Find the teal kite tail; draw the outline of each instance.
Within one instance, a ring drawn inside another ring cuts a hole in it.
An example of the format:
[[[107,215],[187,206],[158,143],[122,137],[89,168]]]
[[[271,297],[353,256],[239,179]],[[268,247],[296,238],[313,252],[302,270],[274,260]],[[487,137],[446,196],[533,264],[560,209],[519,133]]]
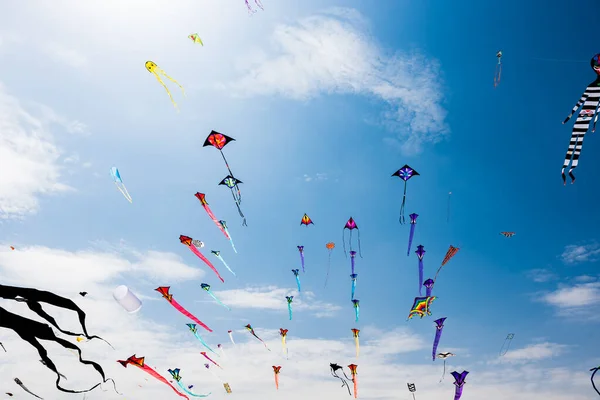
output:
[[[211,393],[210,391],[208,394],[204,395],[195,394],[190,391],[179,381],[177,381],[177,383],[180,389],[187,394],[194,397],[198,397],[203,398],[208,397]]]
[[[291,304],[288,304],[289,318],[291,321],[292,319],[292,311]]]
[[[197,339],[201,342],[201,344],[205,347],[210,351],[218,356],[220,355],[217,353],[209,346],[208,345],[196,331],[194,334]]]

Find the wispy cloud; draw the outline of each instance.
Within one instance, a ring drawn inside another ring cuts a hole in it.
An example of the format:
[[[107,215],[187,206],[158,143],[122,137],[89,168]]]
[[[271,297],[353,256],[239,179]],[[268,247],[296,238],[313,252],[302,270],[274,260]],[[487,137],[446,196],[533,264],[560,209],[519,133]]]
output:
[[[533,269],[526,272],[527,277],[535,282],[540,283],[548,282],[556,279],[559,277],[555,273],[547,269]]]
[[[600,244],[590,244],[588,245],[570,245],[566,246],[563,252],[560,257],[562,261],[566,264],[573,264],[585,262],[590,262],[599,260],[600,248]]]
[[[510,350],[503,356],[495,359],[491,362],[492,364],[503,363],[528,363],[550,358],[556,357],[564,353],[569,346],[550,342],[545,342],[527,346],[519,349]]]
[[[232,93],[243,96],[277,94],[298,100],[306,100],[324,93],[359,94],[374,97],[388,105],[389,109],[384,115],[384,124],[399,132],[402,150],[408,152],[420,151],[423,143],[440,141],[449,131],[445,122],[446,111],[442,105],[443,98],[439,62],[418,52],[392,54],[381,48],[368,31],[368,22],[354,9],[336,8],[321,14],[302,19],[295,25],[279,25],[271,36],[278,49],[270,54],[263,54],[244,77],[225,86]]]
[[[572,285],[565,285],[554,291],[546,294],[542,297],[542,301],[558,308],[562,311],[567,313],[577,311],[574,309],[586,307],[600,303],[600,282],[591,282]]]
[[[328,179],[328,175],[325,173],[317,173],[314,175],[303,174],[303,178],[305,182],[318,181],[324,181]]]

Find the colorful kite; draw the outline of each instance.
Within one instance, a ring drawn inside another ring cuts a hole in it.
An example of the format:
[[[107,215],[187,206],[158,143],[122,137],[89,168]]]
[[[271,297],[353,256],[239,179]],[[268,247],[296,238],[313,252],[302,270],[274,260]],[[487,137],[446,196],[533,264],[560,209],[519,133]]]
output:
[[[217,344],[217,346],[221,353],[220,355],[224,357],[226,360],[227,358],[227,357],[224,351],[224,349],[222,345],[221,344]]]
[[[200,352],[200,354],[202,354],[205,358],[218,367],[222,369],[223,369],[220,365],[209,357],[206,352]]]
[[[27,388],[19,378],[14,378],[15,383],[20,386],[23,390],[35,397],[41,399],[42,399],[41,397],[35,394]],[[11,395],[10,395],[11,397],[13,396]]]
[[[221,302],[214,294],[210,289],[211,289],[211,286],[210,285],[205,283],[201,283],[201,288],[207,292],[218,304],[224,307],[230,311],[231,311],[230,307],[229,307]]]
[[[359,334],[360,330],[355,328],[352,328],[351,331],[352,331],[355,343],[356,351],[356,356],[358,359],[359,355],[360,348],[359,341]]]
[[[292,320],[292,307],[293,297],[295,296],[286,296],[288,311],[289,315],[289,319]]]
[[[431,297],[432,289],[434,285],[435,282],[431,279],[429,278],[423,284],[426,288],[426,297]]]
[[[274,373],[275,383],[277,391],[279,388],[279,375],[281,368],[281,366],[272,366]]]
[[[128,365],[132,365],[141,369],[156,379],[163,383],[167,385],[179,396],[191,400],[187,396],[179,392],[174,386],[170,384],[168,380],[162,376],[152,368],[145,364],[145,357],[141,357],[139,358],[134,354],[126,360],[117,360],[123,367],[127,368]]]
[[[219,222],[225,231],[227,235],[228,236],[233,249],[236,254],[237,254],[237,251],[234,245],[233,240],[228,230],[228,228],[226,224],[226,221],[222,220],[219,221]]]
[[[211,219],[227,238],[227,239],[231,239],[230,238],[228,234],[222,225],[216,217],[210,208],[208,202],[207,204],[206,196],[204,193],[196,192],[195,196],[201,203],[201,204]]]
[[[507,238],[509,238],[515,235],[515,232],[500,232],[500,235],[502,235]]]
[[[85,323],[86,313],[71,300],[47,291],[40,291],[36,289],[4,285],[0,285],[0,298],[26,303],[30,310],[46,321],[63,334],[75,337],[84,336],[88,339],[100,339],[111,345],[100,337],[95,335],[89,336]],[[66,389],[60,386],[61,377],[54,363],[48,356],[47,350],[41,345],[40,340],[52,341],[67,349],[77,352],[80,363],[92,366],[101,375],[103,383],[110,381],[115,385],[111,378],[106,378],[103,369],[99,364],[92,361],[82,359],[81,349],[67,340],[57,337],[50,326],[41,322],[29,319],[10,312],[0,306],[0,327],[12,330],[23,340],[27,342],[36,349],[44,365],[58,376],[55,385],[58,390],[68,393],[82,393],[89,392],[102,384],[100,382],[87,390],[77,391]],[[43,309],[41,303],[45,303],[66,310],[76,311],[79,321],[84,334],[64,330],[59,326],[55,319]]]
[[[357,365],[353,364],[351,364],[347,366],[349,368],[351,373],[352,379],[354,386],[354,398],[358,398],[358,390],[357,371]]]
[[[358,274],[351,274],[350,276],[352,281],[351,292],[351,300],[353,300],[355,295],[355,291],[356,287]]]
[[[295,277],[299,294],[301,291],[301,287],[299,275],[299,269],[294,269],[290,270],[292,271]]]
[[[220,254],[220,251],[211,250],[211,253],[215,255],[223,264],[234,276],[237,276],[234,271],[231,270],[231,269],[225,261]]]
[[[226,391],[226,393],[231,394],[232,392],[231,388],[229,384],[230,383],[223,383],[223,385]]]
[[[115,184],[118,189],[127,200],[131,203],[132,203],[132,199],[127,190],[124,184],[120,175],[120,173],[116,167],[112,167],[110,171]]]
[[[594,377],[598,370],[600,370],[600,366],[598,367],[597,367],[590,369],[590,372],[594,371],[593,372],[590,379],[593,387],[597,394],[598,393],[600,396],[600,392],[596,386],[594,382]]]
[[[342,384],[342,387],[346,387],[348,391],[349,395],[351,395],[350,388],[347,381],[345,380],[350,380],[345,373],[345,372],[341,366],[335,363],[330,363],[330,369],[332,376],[337,378],[341,380]],[[344,375],[345,379],[338,375],[336,371],[341,370]]]
[[[326,279],[325,283],[325,287],[326,287],[330,270],[331,262],[331,255],[332,251],[335,247],[335,243],[331,242],[326,243],[326,247],[328,251],[328,265]]]
[[[434,277],[434,282],[436,281],[438,273],[439,273],[442,268],[451,258],[455,256],[455,254],[461,249],[451,245],[450,246],[443,260],[441,265],[438,269],[435,276]]]
[[[245,0],[245,3],[248,9],[250,15],[254,14],[257,10],[253,10],[249,2],[249,0]],[[264,11],[264,9],[262,5],[259,0],[255,0],[255,4],[262,10]]]
[[[235,347],[235,343],[232,335],[232,330],[228,330],[228,334],[230,338],[231,341],[234,345]]]
[[[500,356],[504,356],[508,351],[513,339],[515,334],[513,333],[509,333],[506,337],[500,350],[499,354]]]
[[[238,184],[244,183],[240,180],[239,180],[231,175],[227,175],[218,185],[225,185],[230,189],[239,214],[243,220],[242,225],[247,226],[246,219],[241,209],[241,197]],[[236,191],[237,188],[237,193]]]
[[[407,181],[413,177],[420,175],[417,171],[413,170],[410,166],[406,165],[391,175],[398,177],[404,181],[404,191],[403,198],[400,210],[400,216],[399,221],[402,225],[405,223],[404,212],[406,199]]]
[[[415,253],[416,253],[418,257],[419,279],[419,293],[420,297],[422,295],[423,277],[423,258],[426,252],[423,245],[418,245],[416,250]]]
[[[501,59],[503,55],[502,51],[498,51],[496,55],[498,62],[496,65],[496,69],[494,79],[494,87],[496,87],[499,85],[501,78],[502,66]]]
[[[360,231],[357,225],[351,216],[348,221],[346,223],[343,229],[343,244],[344,252],[347,256],[346,252],[345,239],[345,230],[348,229],[350,233],[349,238],[349,245],[351,252],[352,250],[352,231],[356,229],[357,230],[359,254],[362,259],[362,257],[360,243]]]
[[[263,340],[258,337],[254,331],[254,330],[250,324],[249,324],[244,327],[253,335],[253,336],[263,343],[263,344],[267,350],[271,351]]]
[[[188,38],[192,40],[195,43],[199,44],[203,46],[203,43],[198,33],[194,33],[189,35],[188,34]]]
[[[181,243],[188,246],[191,251],[207,265],[212,269],[220,280],[224,283],[224,279],[221,276],[218,271],[214,266],[198,249],[194,244],[192,238],[184,235],[180,235],[179,239]]]
[[[203,339],[199,334],[197,329],[196,324],[187,323],[188,328],[201,343],[202,345],[210,351],[218,355]]]
[[[305,273],[305,267],[304,250],[304,246],[297,246],[300,256],[303,273]]]
[[[182,377],[180,375],[180,371],[179,367],[174,369],[168,369],[168,371],[176,382],[180,389],[187,394],[194,397],[200,397],[202,398],[207,397],[212,393],[209,393],[205,395],[201,395],[195,394],[189,390],[194,386],[192,385],[189,386],[189,389],[184,386],[181,382]]]
[[[178,107],[172,96],[170,91],[161,78],[160,75],[162,75],[180,87],[184,96],[185,96],[185,92],[183,87],[175,80],[166,74],[164,70],[159,67],[155,63],[151,61],[147,61],[145,64],[146,69],[155,76],[158,81],[165,89],[171,101],[176,109],[178,110]]]
[[[427,297],[415,297],[414,302],[408,316],[408,320],[417,315],[422,318],[426,315],[431,316],[430,308],[431,304],[436,298],[435,296]]]
[[[600,54],[596,54],[591,60],[590,64],[592,68],[598,76],[595,81],[589,84],[581,98],[573,108],[571,114],[562,122],[564,124],[569,121],[575,112],[581,107],[583,107],[579,114],[573,128],[569,146],[565,158],[562,169],[562,177],[564,185],[566,185],[566,178],[565,171],[572,159],[572,164],[568,173],[574,184],[575,178],[572,171],[577,168],[585,133],[588,131],[591,120],[594,118],[594,122],[592,132],[595,132],[596,125],[598,118],[598,108],[600,101]]]
[[[440,382],[444,379],[445,375],[446,365],[446,359],[449,357],[454,356],[456,355],[450,352],[446,352],[444,353],[439,353],[437,354],[437,358],[443,359],[443,374],[441,380],[440,378]]]
[[[411,248],[414,235],[414,233],[417,221],[418,214],[414,213],[409,215],[410,221],[410,230],[409,237],[408,246],[407,257],[408,255],[409,257]]]
[[[309,226],[307,225],[313,224],[314,226],[314,223],[309,216],[305,213],[301,220],[301,225],[302,225]]]
[[[154,290],[158,292],[163,296],[164,300],[165,299],[178,311],[192,320],[197,324],[201,326],[208,331],[211,332],[213,331],[205,324],[193,315],[182,306],[174,299],[172,294],[169,293],[170,285],[165,287],[159,287]]]
[[[455,391],[455,395],[454,400],[459,400],[462,394],[464,384],[466,384],[465,379],[469,371],[463,371],[463,372],[459,374],[458,372],[454,371],[450,373],[455,379],[454,385],[456,386]]]
[[[414,394],[416,391],[416,387],[414,383],[407,383],[408,389],[411,394],[412,394],[413,398],[413,400],[415,400],[415,394]]]
[[[286,344],[286,340],[288,331],[288,329],[286,329],[280,328],[280,335],[282,338],[282,345],[283,351],[286,355],[286,359],[288,356],[288,352]]]
[[[359,320],[360,310],[360,306],[359,308],[360,301],[357,299],[352,299],[353,306],[355,310],[355,322],[358,322]]]
[[[443,317],[434,321],[436,325],[436,332],[433,344],[432,355],[432,361],[435,361],[436,357],[437,347],[438,347],[444,325],[443,326],[445,319],[446,321],[447,317]]]

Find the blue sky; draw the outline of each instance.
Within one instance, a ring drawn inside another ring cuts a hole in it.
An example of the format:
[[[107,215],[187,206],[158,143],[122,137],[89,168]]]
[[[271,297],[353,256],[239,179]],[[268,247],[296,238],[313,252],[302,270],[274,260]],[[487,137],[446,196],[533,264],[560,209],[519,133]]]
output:
[[[588,38],[596,34],[592,0],[568,10],[557,2],[394,2],[280,1],[249,17],[243,1],[163,2],[111,1],[85,6],[66,0],[47,5],[14,6],[0,17],[0,169],[0,243],[0,277],[5,283],[43,288],[74,298],[89,313],[90,324],[117,347],[114,353],[93,342],[81,345],[104,364],[128,398],[166,398],[169,389],[145,380],[141,371],[124,370],[114,360],[136,353],[161,370],[178,366],[186,379],[224,399],[224,389],[203,369],[198,344],[185,328],[186,321],[152,289],[169,284],[174,297],[215,330],[205,340],[228,345],[227,329],[236,330],[236,342],[223,375],[238,396],[305,398],[316,390],[332,399],[347,395],[329,375],[327,362],[358,363],[361,399],[410,399],[405,382],[415,382],[420,400],[453,396],[452,378],[438,384],[442,364],[430,361],[434,319],[448,316],[439,349],[456,352],[447,369],[470,372],[462,399],[586,399],[592,392],[587,371],[597,364],[595,337],[600,286],[595,268],[599,252],[594,175],[600,165],[593,155],[595,134],[586,139],[575,185],[563,186],[559,174],[573,124],[560,125],[594,75],[588,60],[599,51]],[[406,214],[419,213],[413,247],[425,245],[425,278],[433,276],[450,244],[462,248],[441,272],[434,291],[433,317],[405,321],[418,287],[417,257],[406,255],[409,226],[397,223],[403,184],[389,175],[406,163],[422,174],[409,181]],[[19,376],[29,388],[49,398],[68,398],[54,389],[52,375],[37,362],[37,355],[11,332],[0,332],[9,351],[0,365],[0,381],[17,393],[10,371],[23,371]],[[355,325],[350,296],[350,261],[342,255],[342,227],[351,215],[360,227],[363,258],[357,261],[361,321]],[[240,180],[248,226],[243,228],[227,188],[217,185],[228,173],[217,150],[201,146],[212,129],[237,139],[224,150],[233,172]],[[129,316],[112,300],[112,289],[121,283],[129,286],[145,301],[141,314]],[[176,113],[163,89],[143,67],[151,59],[186,88],[186,98],[173,83],[166,81],[182,112]],[[181,233],[206,242],[204,250],[227,281],[223,284],[177,239]],[[294,320],[288,321],[285,295],[296,291],[291,268],[300,268],[297,245],[305,245],[306,271],[301,277],[305,293],[295,298]],[[236,255],[193,195],[203,191],[216,216],[227,221],[238,251]],[[74,388],[95,381],[65,351],[57,350]],[[117,165],[134,202],[130,205],[111,183],[109,168]],[[215,294],[232,307],[231,313],[213,303],[199,288],[200,281],[212,284]],[[278,328],[289,328],[290,361],[279,357]],[[273,349],[272,355],[240,329],[250,322]],[[494,89],[495,52],[504,51],[501,85]],[[350,329],[361,328],[362,355],[356,361]],[[324,289],[328,241],[335,241],[329,283]],[[501,359],[497,354],[507,333],[516,333],[509,353]],[[218,249],[239,277],[233,279],[210,251]],[[274,391],[271,366],[282,365],[280,394]],[[308,228],[298,225],[304,212],[316,223]],[[205,44],[202,48],[186,38],[197,31]],[[110,399],[112,394],[99,391],[87,399]],[[452,192],[450,222],[446,222],[448,192]],[[10,358],[11,346],[24,354],[19,360]],[[33,371],[41,378],[26,381],[24,371]],[[85,300],[75,294],[83,289],[91,293]],[[570,383],[550,378],[571,375]],[[516,231],[508,240],[499,231]]]

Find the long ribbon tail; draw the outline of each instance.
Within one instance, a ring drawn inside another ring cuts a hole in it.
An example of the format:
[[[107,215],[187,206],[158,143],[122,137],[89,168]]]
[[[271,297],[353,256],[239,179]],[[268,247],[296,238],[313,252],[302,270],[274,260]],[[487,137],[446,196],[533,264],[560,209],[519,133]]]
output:
[[[359,320],[359,307],[356,307],[355,310],[355,322],[358,322]]]
[[[356,282],[354,279],[352,282],[351,299],[352,300],[353,300],[355,295]]]
[[[170,300],[171,305],[181,313],[186,316],[192,320],[197,324],[201,326],[205,329],[210,332],[214,332],[210,328],[196,317],[193,315],[182,306],[173,298],[171,298],[171,302]]]
[[[226,305],[219,300],[212,292],[208,292],[211,297],[220,305],[224,307],[230,311],[232,310]]]
[[[237,198],[232,188],[232,195],[234,199],[238,212],[241,218],[243,219],[242,226],[247,226],[246,218],[241,210],[241,198],[238,197]]]
[[[190,391],[179,381],[176,382],[180,389],[187,394],[194,397],[198,397],[203,398],[208,397],[211,393],[210,391],[207,395],[202,395],[196,394]]]
[[[456,386],[455,389],[455,395],[454,400],[458,400],[460,399],[462,395],[463,387],[461,386]]]
[[[232,238],[227,229],[226,230],[227,234],[228,232],[230,242],[232,247],[232,248],[237,255],[237,251],[234,245],[233,239]]]
[[[399,221],[401,225],[405,223],[405,218],[404,214],[405,210],[406,194],[407,186],[407,181],[405,181],[404,184],[404,190],[402,203],[401,204]]]
[[[184,96],[185,96],[185,91],[183,87],[174,79],[165,73],[165,71],[161,69],[160,72],[168,79],[172,82],[179,86],[181,89]]]
[[[328,259],[328,266],[327,270],[325,283],[324,288],[326,288],[328,280],[330,270],[331,262],[331,252],[329,252]]]
[[[268,347],[266,343],[253,332],[251,332],[253,336],[263,343],[263,344],[267,350],[271,351]]]
[[[213,353],[218,355],[203,339],[197,332],[194,332],[195,337],[200,341],[203,346]]]
[[[446,365],[446,361],[444,358],[443,369],[443,373],[442,377],[439,382],[441,383],[444,380],[445,376]]]
[[[115,184],[124,197],[131,203],[132,203],[132,199],[123,183],[119,183],[115,182]]]
[[[351,257],[351,273],[354,274],[355,274],[355,258],[353,257]]]
[[[277,391],[279,389],[279,385],[278,374],[275,374],[275,383]]]
[[[358,387],[357,376],[355,375],[353,376],[354,392],[354,397],[355,399],[358,398]]]
[[[0,344],[0,345],[4,351],[5,352],[7,352],[5,348],[2,343],[1,341]]]
[[[416,224],[411,224],[409,236],[408,247],[407,256],[410,256],[411,246],[412,248],[412,243],[414,235],[415,228]]]
[[[236,345],[233,338],[232,334],[230,332],[229,336],[231,341],[234,346]]]
[[[207,213],[211,219],[226,237],[227,239],[231,239],[230,238],[228,234],[225,230],[208,205],[203,205],[204,208]]]
[[[142,367],[137,366],[153,377],[171,388],[178,396],[185,398],[188,400],[190,400],[186,395],[180,392],[165,378],[156,371],[150,367],[146,365]]]
[[[441,336],[442,332],[442,329],[437,329],[436,327],[436,332],[433,344],[432,351],[432,361],[435,361],[436,357],[437,350]]]
[[[350,388],[346,380],[339,376],[336,372],[332,372],[332,375],[337,378],[341,380],[342,384],[342,387],[346,387],[350,396],[352,395],[350,389]],[[344,374],[345,376],[345,373]]]
[[[289,316],[289,320],[292,320],[292,308],[290,303],[288,303],[288,310]]]
[[[260,1],[261,0],[255,0],[255,4],[264,11],[264,9]]]
[[[209,266],[221,281],[224,283],[224,279],[221,276],[218,271],[210,261],[193,245],[189,246],[192,252],[204,262],[205,262],[205,264]]]
[[[303,272],[304,274],[305,272],[305,264],[304,255],[301,251],[300,255],[301,259],[301,264]]]
[[[222,257],[222,256],[219,255],[218,257],[219,259],[224,265],[233,275],[237,277],[237,276],[234,271],[231,270],[231,269]]]
[[[418,264],[419,272],[419,296],[421,296],[423,284],[423,273],[424,273],[423,269],[424,269],[422,260],[419,260]]]
[[[343,230],[343,241],[342,239],[344,253],[347,258],[347,253],[345,243],[345,227]],[[351,239],[351,230],[350,232],[350,241]]]
[[[360,348],[359,343],[359,339],[357,336],[355,339],[356,355],[357,359],[359,356]]]
[[[15,382],[25,391],[35,397],[43,400],[44,399],[35,394],[31,391],[17,378],[15,378]]]
[[[172,103],[177,110],[178,110],[178,106],[173,97],[170,91],[166,85],[160,77],[156,71],[152,72],[152,73],[158,81],[163,87],[166,91]],[[159,69],[159,72],[162,72],[164,75],[164,71],[163,71]]]
[[[301,287],[300,280],[298,276],[296,276],[296,280],[299,294],[301,291]]]

